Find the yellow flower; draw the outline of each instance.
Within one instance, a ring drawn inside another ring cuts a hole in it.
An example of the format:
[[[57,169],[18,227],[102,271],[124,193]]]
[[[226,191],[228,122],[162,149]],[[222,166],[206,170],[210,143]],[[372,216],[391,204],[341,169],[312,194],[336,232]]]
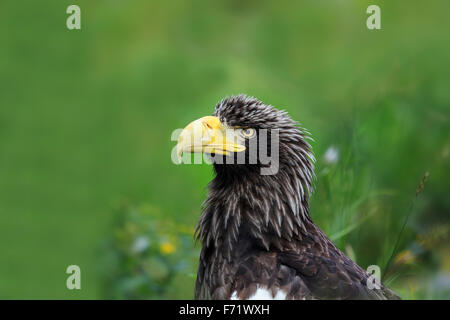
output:
[[[163,254],[166,255],[172,254],[176,249],[176,248],[172,242],[167,241],[160,244],[160,249]]]

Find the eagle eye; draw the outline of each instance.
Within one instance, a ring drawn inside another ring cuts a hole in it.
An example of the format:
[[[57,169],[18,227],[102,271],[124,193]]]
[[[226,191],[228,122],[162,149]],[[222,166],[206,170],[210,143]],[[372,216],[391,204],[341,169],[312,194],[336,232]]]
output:
[[[247,129],[243,129],[241,130],[241,134],[244,138],[248,139],[251,138],[255,135],[256,131],[255,129],[249,128],[245,128]]]

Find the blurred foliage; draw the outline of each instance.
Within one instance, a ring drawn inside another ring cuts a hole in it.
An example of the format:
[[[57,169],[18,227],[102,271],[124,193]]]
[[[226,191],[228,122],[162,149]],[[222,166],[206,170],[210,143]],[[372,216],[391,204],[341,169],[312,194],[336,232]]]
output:
[[[171,299],[188,297],[179,294],[178,283],[183,283],[183,294],[189,287],[193,294],[193,279],[195,279],[195,267],[200,251],[194,249],[193,234],[193,228],[179,225],[165,219],[159,214],[157,210],[149,206],[142,206],[138,208],[123,205],[117,214],[117,221],[114,228],[115,232],[114,236],[105,247],[105,263],[109,269],[105,278],[105,289],[104,296],[109,299],[152,299],[157,298]]]
[[[174,166],[169,157],[176,142],[170,141],[171,132],[202,116],[211,114],[215,103],[228,94],[246,93],[287,111],[313,133],[317,180],[311,205],[312,219],[363,267],[379,264],[388,282],[405,298],[449,298],[450,251],[448,232],[450,205],[449,189],[450,173],[450,44],[448,40],[450,2],[446,0],[415,1],[348,0],[298,1],[150,1],[144,0],[76,1],[82,12],[82,31],[66,30],[66,9],[73,1],[1,0],[0,9],[0,298],[31,298],[86,299],[101,298],[192,297],[195,268],[188,263],[197,250],[169,225],[195,226],[212,172],[210,165]],[[73,263],[82,267],[82,291],[67,290],[65,269]],[[366,29],[367,5],[380,4],[383,29],[376,31]],[[138,254],[128,250],[141,234],[149,240],[149,250]],[[415,191],[426,171],[430,174],[423,190],[415,200]],[[176,250],[165,256],[159,247],[165,238]],[[124,209],[116,203],[124,197],[131,204]],[[127,224],[135,225],[136,233],[127,230]],[[389,270],[385,270],[397,242]],[[151,204],[151,214],[140,204]],[[176,259],[187,268],[180,271]],[[155,268],[154,275],[142,271]]]
[[[343,251],[365,269],[370,265],[378,265],[381,270],[383,283],[392,287],[405,299],[450,299],[450,284],[448,280],[448,254],[450,234],[450,222],[444,218],[440,224],[417,222],[420,212],[417,207],[422,205],[427,189],[426,181],[429,173],[425,172],[423,178],[417,180],[417,189],[412,186],[405,204],[396,205],[399,195],[397,190],[383,190],[373,184],[374,178],[364,167],[359,169],[355,164],[354,155],[349,155],[350,159],[336,157],[330,162],[328,149],[318,164],[317,185],[318,191],[313,198],[312,211],[316,221],[337,245]],[[338,149],[332,145],[335,154],[339,154]],[[389,206],[395,206],[398,211],[393,211]],[[442,283],[440,279],[446,279]]]

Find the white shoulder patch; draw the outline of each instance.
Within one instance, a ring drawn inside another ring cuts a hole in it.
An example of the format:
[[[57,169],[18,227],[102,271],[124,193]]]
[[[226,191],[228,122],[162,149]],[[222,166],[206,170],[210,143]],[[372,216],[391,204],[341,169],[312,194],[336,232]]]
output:
[[[265,288],[258,287],[256,291],[248,300],[286,300],[286,293],[281,290],[277,291],[275,296],[273,296],[271,291]],[[238,296],[236,291],[231,295],[231,300],[239,300]]]

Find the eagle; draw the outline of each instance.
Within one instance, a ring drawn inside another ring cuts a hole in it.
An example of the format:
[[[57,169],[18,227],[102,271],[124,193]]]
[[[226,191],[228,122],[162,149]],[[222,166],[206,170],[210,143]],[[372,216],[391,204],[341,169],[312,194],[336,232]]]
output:
[[[196,237],[202,244],[195,287],[195,299],[236,299],[240,300],[265,299],[283,300],[338,299],[400,299],[392,290],[380,283],[374,285],[372,276],[339,250],[310,217],[309,199],[313,190],[315,161],[309,140],[311,135],[285,112],[254,98],[242,94],[225,98],[216,105],[213,115],[203,117],[188,124],[180,133],[176,148],[178,155],[185,153],[205,153],[213,165],[215,176],[208,186],[208,193],[196,230]]]

